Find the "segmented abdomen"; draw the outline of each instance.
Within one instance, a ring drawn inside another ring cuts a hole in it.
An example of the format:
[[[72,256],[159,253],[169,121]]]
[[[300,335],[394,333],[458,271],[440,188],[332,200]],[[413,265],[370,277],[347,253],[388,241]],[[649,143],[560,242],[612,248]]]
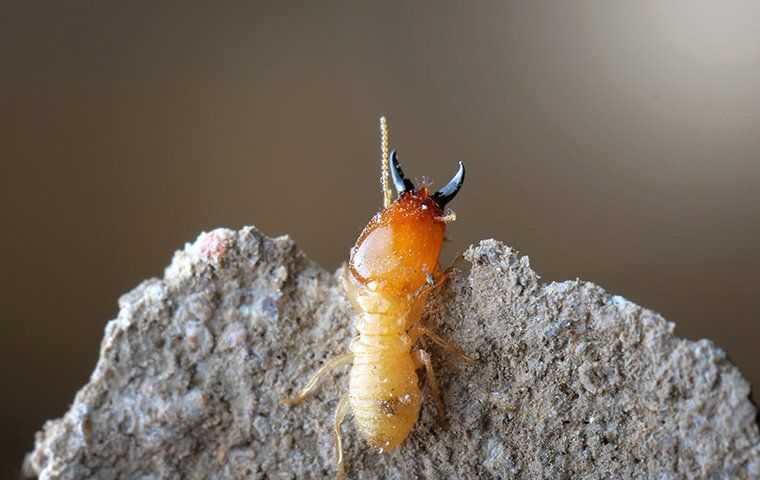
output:
[[[385,451],[393,450],[406,438],[418,419],[421,402],[421,397],[415,365],[409,350],[399,352],[395,347],[399,340],[398,335],[380,336],[373,335],[371,339],[363,336],[351,346],[355,354],[354,362],[350,375],[349,399],[358,429],[371,444]],[[391,348],[378,350],[378,346],[388,342]]]
[[[421,397],[415,363],[411,354],[413,340],[407,334],[407,330],[419,321],[425,297],[405,295],[393,296],[363,285],[349,274],[344,279],[345,290],[356,311],[356,327],[360,335],[351,345],[354,359],[350,375],[349,401],[358,429],[369,442],[384,451],[394,450],[406,438],[418,419],[421,403]]]

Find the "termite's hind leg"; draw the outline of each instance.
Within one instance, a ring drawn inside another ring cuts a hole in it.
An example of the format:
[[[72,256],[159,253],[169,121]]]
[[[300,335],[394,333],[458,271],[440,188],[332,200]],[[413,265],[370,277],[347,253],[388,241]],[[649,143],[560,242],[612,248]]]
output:
[[[454,354],[456,356],[461,360],[471,364],[477,362],[474,358],[464,352],[455,344],[439,335],[432,330],[422,325],[419,325],[415,327],[417,337],[418,336],[427,336],[435,343],[450,353]]]
[[[445,419],[445,410],[437,380],[434,371],[429,353],[421,349],[413,352],[413,357],[416,367],[420,368],[424,367],[426,371],[426,378],[430,388],[433,397],[436,403],[439,417],[441,419]]]
[[[335,368],[349,364],[353,361],[354,355],[353,353],[346,353],[329,359],[322,367],[321,366],[298,394],[292,397],[281,400],[281,403],[292,406],[300,403],[309,396],[315,392],[320,383],[329,372]]]
[[[336,480],[343,480],[346,478],[345,469],[345,464],[343,454],[341,430],[341,425],[349,409],[349,402],[348,395],[344,394],[339,401],[335,413],[335,421],[334,430],[336,450]]]

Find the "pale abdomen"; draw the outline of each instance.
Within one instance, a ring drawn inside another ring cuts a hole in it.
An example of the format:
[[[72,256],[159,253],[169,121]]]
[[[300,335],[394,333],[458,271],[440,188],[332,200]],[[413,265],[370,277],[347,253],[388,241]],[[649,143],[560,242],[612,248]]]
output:
[[[358,429],[371,444],[385,451],[393,450],[406,438],[418,419],[421,402],[421,396],[414,362],[409,352],[386,352],[362,353],[360,348],[356,348],[356,354],[350,376],[349,396],[351,407]]]

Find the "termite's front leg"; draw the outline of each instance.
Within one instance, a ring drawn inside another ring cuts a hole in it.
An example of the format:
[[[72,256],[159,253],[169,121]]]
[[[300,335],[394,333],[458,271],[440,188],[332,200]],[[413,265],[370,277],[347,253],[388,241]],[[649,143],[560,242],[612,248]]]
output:
[[[327,361],[310,379],[301,391],[295,396],[281,400],[281,403],[291,406],[299,404],[305,399],[316,391],[320,383],[330,371],[338,367],[352,363],[354,357],[354,353],[344,353],[346,354],[339,355]]]
[[[460,255],[444,270],[437,269],[433,274],[428,274],[428,279],[426,287],[429,289],[427,293],[431,293],[442,287],[447,281],[457,270],[457,265],[463,257]]]

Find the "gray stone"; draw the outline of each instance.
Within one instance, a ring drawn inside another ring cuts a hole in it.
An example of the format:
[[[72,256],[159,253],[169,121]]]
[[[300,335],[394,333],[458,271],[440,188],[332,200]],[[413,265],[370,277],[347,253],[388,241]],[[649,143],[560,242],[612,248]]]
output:
[[[760,478],[760,437],[748,384],[719,348],[706,340],[694,342],[673,337],[673,324],[654,313],[583,280],[542,284],[526,258],[495,240],[485,240],[467,250],[450,281],[431,302],[429,321],[479,360],[475,366],[465,365],[431,345],[447,408],[448,422],[440,422],[428,396],[420,420],[405,444],[398,451],[386,455],[366,446],[348,420],[343,427],[350,478],[554,478],[558,479],[653,478]],[[302,384],[327,357],[345,351],[352,334],[351,313],[336,274],[328,273],[306,258],[288,237],[269,239],[250,227],[237,232],[223,229],[204,234],[176,254],[163,279],[148,280],[121,298],[119,316],[107,325],[97,366],[64,418],[46,422],[26,463],[26,471],[46,479],[276,479],[327,478],[334,476],[333,411],[347,378],[343,371],[311,400],[290,409],[277,402]]]

